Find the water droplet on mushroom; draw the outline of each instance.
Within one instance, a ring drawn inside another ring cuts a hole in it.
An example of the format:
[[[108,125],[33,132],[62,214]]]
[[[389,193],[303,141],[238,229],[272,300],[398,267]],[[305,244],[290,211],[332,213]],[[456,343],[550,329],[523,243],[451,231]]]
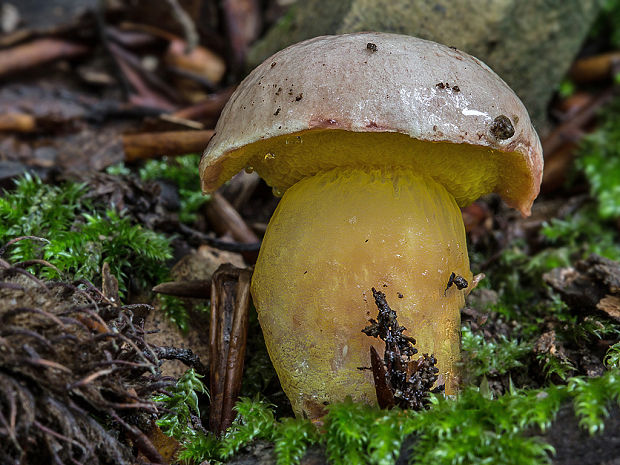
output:
[[[244,170],[245,170],[246,173],[250,174],[254,172],[254,167],[250,165],[247,165]]]
[[[270,161],[275,159],[276,157],[274,153],[269,152],[264,156],[264,160],[266,161]]]
[[[276,187],[273,187],[272,190],[273,195],[277,197],[282,197],[282,196],[284,192],[280,189]]]

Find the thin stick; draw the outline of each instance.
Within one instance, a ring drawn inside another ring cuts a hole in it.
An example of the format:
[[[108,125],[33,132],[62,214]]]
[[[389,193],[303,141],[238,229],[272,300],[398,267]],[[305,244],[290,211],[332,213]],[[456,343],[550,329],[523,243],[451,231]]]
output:
[[[183,155],[191,153],[201,153],[204,149],[214,134],[214,130],[203,130],[199,131],[176,131],[153,133],[129,134],[123,135],[122,139],[125,156],[125,161],[132,161],[168,156]]]
[[[86,54],[90,50],[82,45],[57,39],[46,38],[37,40],[5,50],[0,50],[0,77],[19,72],[57,60],[63,58],[67,59]]]

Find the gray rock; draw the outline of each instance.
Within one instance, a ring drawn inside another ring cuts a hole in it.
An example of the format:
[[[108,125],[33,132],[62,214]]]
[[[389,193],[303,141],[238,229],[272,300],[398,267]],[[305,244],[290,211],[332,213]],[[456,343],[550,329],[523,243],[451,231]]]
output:
[[[287,13],[249,53],[249,64],[253,67],[273,53],[293,43],[320,35],[374,30],[412,35],[456,47],[471,54],[484,61],[511,86],[524,102],[537,129],[544,131],[546,119],[546,107],[554,91],[570,65],[600,7],[600,0],[479,0],[475,1],[379,0],[308,0],[295,3]]]

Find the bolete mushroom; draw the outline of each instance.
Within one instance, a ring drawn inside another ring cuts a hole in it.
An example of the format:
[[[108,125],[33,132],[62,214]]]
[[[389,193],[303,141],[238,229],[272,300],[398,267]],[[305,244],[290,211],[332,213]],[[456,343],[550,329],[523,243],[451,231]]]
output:
[[[459,209],[487,193],[499,193],[508,204],[527,216],[540,187],[543,162],[540,143],[523,104],[507,85],[482,62],[459,50],[408,36],[380,33],[360,33],[314,38],[282,50],[254,69],[239,86],[223,111],[200,165],[203,190],[211,192],[242,168],[257,171],[281,198],[265,235],[252,280],[252,293],[270,356],[296,415],[318,416],[326,404],[350,396],[356,401],[373,402],[377,399],[369,370],[369,344],[380,345],[360,331],[376,313],[371,291],[373,285],[385,293],[401,324],[416,338],[419,352],[434,353],[448,393],[455,393],[460,334],[460,311],[466,290],[459,286],[447,286],[452,275],[471,281],[463,221]]]

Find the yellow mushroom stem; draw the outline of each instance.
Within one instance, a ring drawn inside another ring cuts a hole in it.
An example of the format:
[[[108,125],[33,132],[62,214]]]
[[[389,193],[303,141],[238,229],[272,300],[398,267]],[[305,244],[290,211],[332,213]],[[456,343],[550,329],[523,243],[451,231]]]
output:
[[[287,190],[271,220],[264,239],[252,281],[252,292],[268,350],[285,392],[298,416],[317,417],[327,404],[350,396],[356,401],[375,403],[376,398],[372,373],[359,367],[370,367],[369,347],[373,345],[383,355],[384,343],[360,332],[378,313],[371,290],[373,286],[386,294],[388,303],[397,313],[398,320],[417,341],[419,353],[434,354],[448,393],[454,393],[460,348],[460,309],[464,303],[464,291],[452,286],[445,291],[452,271],[470,281],[471,276],[461,213],[453,196],[439,183],[405,168],[391,169],[386,168],[363,169],[338,168],[303,179]]]

